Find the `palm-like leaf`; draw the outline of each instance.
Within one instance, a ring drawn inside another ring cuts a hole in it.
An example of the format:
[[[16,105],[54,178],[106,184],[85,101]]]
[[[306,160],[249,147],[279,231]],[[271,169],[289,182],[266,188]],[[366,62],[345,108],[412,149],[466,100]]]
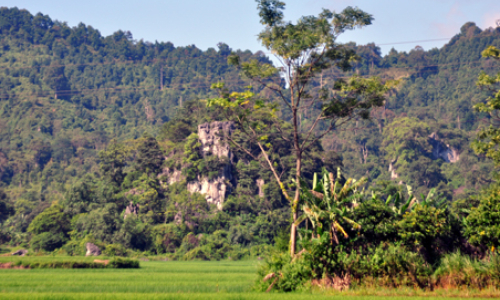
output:
[[[309,219],[312,225],[318,232],[327,229],[330,231],[330,237],[331,243],[338,244],[338,239],[337,232],[341,233],[344,237],[348,238],[348,234],[342,224],[350,224],[352,228],[358,230],[362,226],[347,216],[352,208],[351,204],[356,203],[356,195],[359,194],[358,189],[367,181],[363,178],[358,181],[349,178],[343,186],[338,179],[337,181],[331,172],[330,174],[323,169],[321,180],[318,180],[318,175],[314,174],[312,189],[307,189],[307,182],[301,181],[302,191],[303,208],[304,216]],[[300,218],[296,224],[302,222],[305,218]],[[340,170],[336,178],[341,178]]]

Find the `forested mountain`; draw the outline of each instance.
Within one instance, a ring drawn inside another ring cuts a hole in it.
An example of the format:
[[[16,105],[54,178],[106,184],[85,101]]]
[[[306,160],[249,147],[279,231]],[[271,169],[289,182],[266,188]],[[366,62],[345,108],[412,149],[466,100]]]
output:
[[[15,198],[45,199],[53,200],[57,194],[65,192],[72,179],[88,172],[96,172],[97,153],[113,138],[122,140],[139,138],[145,130],[154,135],[162,124],[169,120],[186,101],[204,98],[209,92],[211,83],[218,80],[224,80],[238,88],[245,85],[239,78],[236,71],[228,68],[225,57],[232,51],[227,45],[220,43],[217,49],[200,50],[194,46],[176,47],[170,43],[153,43],[133,40],[130,32],[117,31],[113,36],[104,37],[94,28],[80,24],[75,29],[41,14],[34,16],[24,10],[1,8],[0,13],[0,69],[1,118],[0,165],[2,184],[12,187],[19,186],[19,191],[11,190]],[[242,56],[267,60],[261,53],[253,54],[246,50]]]
[[[473,192],[481,186],[490,182],[492,166],[491,162],[475,155],[470,148],[470,144],[476,137],[478,127],[488,127],[492,121],[488,115],[476,113],[472,107],[490,96],[489,91],[479,88],[475,85],[479,72],[484,71],[489,74],[497,73],[499,66],[498,61],[481,58],[481,52],[490,45],[500,47],[500,28],[482,30],[473,23],[468,23],[461,27],[461,32],[454,37],[442,48],[425,51],[419,46],[408,53],[391,50],[388,55],[382,56],[379,49],[374,45],[359,46],[353,45],[362,59],[357,67],[359,74],[401,79],[400,86],[388,99],[384,107],[372,112],[372,122],[357,122],[350,124],[351,129],[340,130],[333,136],[324,140],[325,145],[342,155],[346,172],[351,176],[368,176],[372,181],[383,180],[401,181],[410,185],[420,192],[428,191],[430,187],[436,187],[450,199],[465,196],[467,189]]]
[[[251,252],[260,253],[259,245],[280,242],[279,234],[289,223],[289,209],[270,173],[249,155],[235,150],[232,162],[213,156],[204,156],[199,138],[199,125],[223,119],[216,109],[208,109],[201,100],[215,96],[210,85],[221,80],[232,91],[242,91],[251,81],[241,78],[237,69],[228,65],[227,58],[232,52],[247,60],[270,61],[262,52],[234,51],[223,42],[203,52],[195,46],[175,47],[172,43],[136,41],[130,32],[118,31],[106,37],[90,26],[82,24],[72,28],[43,14],[32,15],[26,10],[0,8],[0,187],[4,192],[0,192],[0,240],[17,244],[29,241],[39,249],[52,250],[65,245],[67,253],[78,253],[77,246],[88,240],[117,248],[121,247],[157,253],[180,253],[191,258],[217,258],[242,255],[244,246],[255,246]],[[372,111],[372,119],[355,121],[327,136],[307,153],[304,174],[309,179],[323,168],[333,171],[340,166],[345,177],[368,177],[368,188],[393,191],[406,190],[408,184],[419,194],[435,188],[449,200],[463,198],[491,181],[493,165],[488,159],[475,155],[469,148],[478,128],[492,122],[488,115],[473,112],[473,105],[487,98],[489,93],[475,86],[479,72],[495,73],[500,67],[498,62],[481,58],[481,52],[489,45],[500,47],[500,28],[483,30],[468,22],[450,42],[440,49],[423,50],[420,46],[407,53],[393,50],[384,57],[376,45],[348,44],[360,57],[354,72],[346,75],[378,76],[384,79],[397,79],[401,82],[382,107]],[[232,166],[224,178],[231,178],[222,210],[209,206],[201,194],[187,192],[186,181],[218,177],[227,164]],[[271,132],[269,141],[282,160],[271,157],[282,173],[285,183],[291,183],[290,149],[280,142],[279,136],[290,134],[286,132]],[[346,74],[334,67],[315,80],[315,88],[326,86]],[[69,226],[43,227],[51,218]],[[272,99],[272,92],[254,87],[256,93]],[[301,117],[302,125],[312,121],[305,110]],[[125,212],[140,216],[136,219],[124,217]],[[285,125],[288,113],[284,108],[281,115]],[[194,237],[199,233],[210,234],[202,238]],[[281,78],[272,78],[283,85]]]

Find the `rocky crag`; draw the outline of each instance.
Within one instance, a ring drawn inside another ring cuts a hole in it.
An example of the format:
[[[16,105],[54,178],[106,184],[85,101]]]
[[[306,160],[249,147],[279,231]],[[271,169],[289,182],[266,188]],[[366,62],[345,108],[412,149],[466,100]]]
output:
[[[204,157],[211,155],[221,158],[227,158],[227,162],[216,177],[211,179],[206,176],[198,176],[198,179],[187,183],[187,188],[190,193],[198,192],[205,195],[207,202],[215,205],[221,210],[227,193],[230,191],[231,184],[234,180],[231,171],[232,166],[234,161],[234,157],[229,145],[226,137],[231,135],[234,130],[234,124],[231,122],[214,122],[210,123],[205,123],[198,126],[198,134],[201,145],[201,155]]]
[[[432,157],[437,160],[438,159],[443,159],[447,163],[457,163],[460,159],[460,154],[458,149],[452,147],[439,137],[437,133],[433,131],[428,137],[428,141],[432,148]],[[396,173],[396,169],[394,166],[397,161],[397,158],[389,163],[388,171],[390,172],[390,177],[392,180],[396,180],[400,177],[398,173]],[[398,184],[402,184],[401,180]]]
[[[235,180],[232,174],[232,169],[235,162],[235,158],[226,139],[234,132],[235,128],[233,122],[212,122],[198,125],[198,138],[201,145],[199,153],[203,158],[210,156],[215,156],[223,161],[227,162],[222,165],[217,175],[213,176],[198,175],[196,180],[187,181],[187,190],[192,193],[197,192],[204,195],[208,203],[215,204],[219,210],[221,209],[227,194],[231,191],[231,187],[235,185]],[[161,175],[166,175],[168,185],[185,180],[181,170],[173,169],[175,170],[165,170]]]
[[[459,162],[460,158],[458,150],[445,143],[441,140],[436,132],[433,132],[429,137],[429,142],[433,147],[433,155],[435,159],[441,158],[446,162],[450,163],[454,163]]]

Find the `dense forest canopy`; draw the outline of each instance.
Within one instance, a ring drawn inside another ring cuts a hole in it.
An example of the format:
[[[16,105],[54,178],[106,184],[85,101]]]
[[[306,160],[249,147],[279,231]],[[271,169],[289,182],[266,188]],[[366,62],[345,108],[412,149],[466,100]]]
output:
[[[290,207],[257,149],[235,129],[232,137],[251,151],[247,152],[232,148],[230,159],[205,153],[198,126],[224,120],[218,108],[207,107],[204,100],[218,96],[210,85],[222,81],[228,90],[244,93],[252,81],[240,76],[237,68],[228,64],[229,55],[238,55],[242,62],[273,63],[263,52],[234,50],[222,42],[204,51],[195,46],[177,47],[168,42],[136,41],[130,32],[120,31],[104,38],[97,29],[81,23],[73,27],[42,14],[33,15],[26,10],[1,7],[0,15],[0,243],[30,246],[35,250],[51,251],[62,248],[68,254],[80,254],[83,243],[91,241],[113,253],[136,251],[170,255],[179,259],[218,259],[262,254],[272,244],[281,249],[287,248],[286,230],[290,225]],[[475,86],[479,73],[496,74],[500,67],[499,60],[481,57],[481,52],[489,46],[500,47],[500,28],[479,29],[474,23],[467,23],[444,47],[427,50],[419,46],[409,52],[391,51],[385,56],[375,44],[361,45],[350,43],[343,45],[359,58],[350,70],[344,73],[339,66],[330,66],[311,79],[310,94],[316,93],[326,87],[333,87],[336,80],[354,75],[364,78],[376,76],[385,81],[394,79],[400,82],[380,107],[372,108],[369,119],[357,118],[327,134],[304,152],[303,176],[306,184],[312,185],[315,172],[335,173],[340,186],[350,177],[367,177],[361,188],[387,202],[389,195],[399,195],[401,202],[411,200],[411,194],[436,195],[458,209],[466,209],[479,203],[478,190],[494,182],[494,164],[484,155],[476,155],[469,146],[480,128],[499,125],[486,111],[475,111],[473,107],[489,97],[492,91]],[[364,205],[365,210],[341,218],[361,218],[365,225],[361,235],[374,236],[372,246],[398,238],[398,230],[406,232],[405,243],[421,243],[429,254],[434,250],[433,237],[413,235],[410,221],[377,202]],[[292,135],[290,110],[279,106],[280,127],[270,127],[265,143],[273,146],[269,161],[280,174],[284,185],[293,187],[293,151],[284,140]],[[187,190],[188,182],[227,179],[227,192],[221,209],[207,202],[205,195]],[[300,135],[314,122],[313,115],[323,108],[318,105],[300,111],[297,119]],[[276,104],[276,94],[260,85],[252,85],[251,92]],[[372,213],[397,226],[379,231],[370,217]],[[430,204],[412,212],[410,217],[416,219],[441,208]],[[282,77],[274,73],[268,80],[286,91],[288,87]],[[435,215],[436,229],[449,216],[442,210]],[[446,228],[456,246],[461,236],[451,234],[456,223]],[[440,246],[449,240],[436,233]],[[262,116],[262,124],[276,124]]]

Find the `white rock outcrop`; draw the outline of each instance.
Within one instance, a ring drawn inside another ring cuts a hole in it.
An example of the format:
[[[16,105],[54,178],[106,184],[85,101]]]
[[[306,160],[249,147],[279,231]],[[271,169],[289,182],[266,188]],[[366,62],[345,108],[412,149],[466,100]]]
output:
[[[433,147],[433,155],[435,159],[441,158],[446,162],[451,163],[455,163],[459,161],[460,160],[460,156],[458,150],[449,146],[449,145],[444,143],[439,137],[436,132],[433,132],[429,137],[429,142]]]
[[[220,170],[218,175],[210,179],[205,176],[200,177],[195,181],[187,182],[187,190],[192,193],[197,192],[204,195],[208,203],[215,204],[221,210],[226,196],[229,191],[231,186],[230,182],[233,181],[231,170],[234,157],[226,137],[231,135],[235,128],[233,122],[211,122],[198,125],[198,135],[201,145],[201,155],[204,157],[211,155],[221,158],[227,158],[227,164]]]

